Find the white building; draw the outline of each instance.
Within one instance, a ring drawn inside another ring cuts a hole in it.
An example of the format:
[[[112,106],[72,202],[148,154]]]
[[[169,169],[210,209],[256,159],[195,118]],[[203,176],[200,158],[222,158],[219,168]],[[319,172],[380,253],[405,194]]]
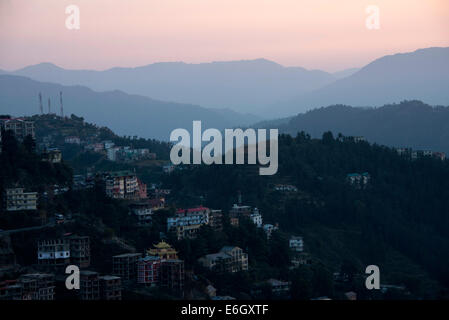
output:
[[[270,239],[272,235],[273,231],[278,230],[278,227],[274,225],[270,224],[264,224],[263,227],[263,229],[267,236],[267,239]]]
[[[289,240],[289,248],[296,252],[303,252],[304,248],[304,244],[303,237],[297,236],[292,236]]]
[[[32,210],[37,210],[37,206],[38,192],[24,192],[24,188],[7,188],[5,191],[6,207],[6,211]]]
[[[253,223],[259,228],[262,227],[263,221],[262,216],[257,208],[255,208],[253,212],[253,213],[250,214],[250,218]]]

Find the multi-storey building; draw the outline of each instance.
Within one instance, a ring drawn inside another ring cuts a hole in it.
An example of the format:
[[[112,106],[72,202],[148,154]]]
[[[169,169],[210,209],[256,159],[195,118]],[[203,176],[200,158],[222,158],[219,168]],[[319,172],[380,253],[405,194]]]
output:
[[[107,195],[112,198],[121,199],[134,199],[138,198],[139,192],[138,180],[136,174],[130,171],[117,171],[115,172],[110,172],[105,174],[103,178],[105,182],[105,190]]]
[[[37,208],[38,192],[24,192],[24,188],[7,188],[5,191],[5,195],[6,203],[5,201],[7,211],[31,210],[36,210]]]
[[[255,207],[253,213],[250,214],[250,219],[258,228],[262,227],[263,221],[262,216],[258,209],[256,208]]]
[[[297,236],[292,236],[289,240],[289,245],[290,249],[296,252],[303,252],[304,248],[304,244],[303,237]]]
[[[162,261],[160,269],[160,285],[162,288],[166,288],[171,290],[183,292],[185,275],[184,272],[184,261],[177,259],[171,259]]]
[[[137,263],[137,283],[142,284],[148,286],[156,286],[159,282],[159,277],[161,262],[161,258],[157,256],[148,256],[139,259]]]
[[[23,296],[22,292],[23,288],[21,284],[19,284],[17,280],[6,280],[0,282],[0,300],[22,300]]]
[[[130,204],[129,209],[130,207],[130,213],[136,216],[139,225],[147,225],[151,224],[153,211],[153,205],[148,201],[141,201],[143,202],[138,202]]]
[[[215,230],[217,231],[221,231],[223,228],[223,217],[222,210],[211,210],[210,214],[209,215],[209,226]]]
[[[106,275],[105,276],[101,276],[99,277],[100,285],[100,298],[103,300],[121,300],[122,287],[121,282],[121,278],[116,276]]]
[[[30,120],[26,120],[22,118],[7,118],[5,119],[0,119],[0,125],[1,129],[7,131],[9,130],[13,132],[15,137],[21,142],[26,136],[30,135],[35,140],[35,133],[34,122]]]
[[[225,246],[217,253],[205,255],[198,260],[201,265],[210,270],[217,272],[224,272],[231,273],[248,270],[248,256],[241,248],[234,246]]]
[[[147,250],[147,254],[151,256],[156,256],[163,260],[168,260],[173,259],[178,260],[177,251],[164,241],[162,241],[159,243],[152,246],[154,247]]]
[[[59,149],[55,148],[51,148],[49,149],[48,149],[42,153],[42,159],[45,161],[52,163],[60,163],[62,160],[62,153]]]
[[[186,238],[194,238],[196,235],[200,227],[209,223],[209,217],[210,209],[203,207],[195,207],[197,208],[183,209],[179,209],[174,217],[167,218],[167,228],[168,232],[174,232],[179,240]]]
[[[367,172],[365,172],[361,174],[357,173],[351,173],[347,175],[347,180],[349,183],[351,185],[359,189],[362,189],[366,187],[370,181],[371,178],[369,173]]]
[[[80,287],[79,294],[81,300],[100,300],[100,286],[99,273],[92,271],[84,270],[80,272]]]
[[[38,264],[43,265],[50,265],[57,266],[69,264],[70,260],[70,244],[69,239],[65,238],[60,239],[44,240],[38,241]]]
[[[76,265],[81,268],[85,268],[90,266],[90,238],[87,236],[80,236],[72,235],[68,237],[69,242],[70,254],[70,263]]]
[[[232,208],[229,211],[230,218],[231,217],[237,217],[244,216],[249,217],[252,211],[251,206],[245,206],[234,204]]]
[[[126,253],[119,255],[113,256],[113,275],[121,277],[124,280],[137,280],[137,262],[142,255],[141,253]]]
[[[54,294],[55,282],[53,274],[37,273],[27,274],[23,275],[19,278],[18,282],[22,287],[22,300],[54,300]]]
[[[278,225],[276,224],[277,225],[268,224],[264,224],[263,227],[262,227],[267,237],[267,239],[270,239],[272,235],[273,232],[279,229]]]

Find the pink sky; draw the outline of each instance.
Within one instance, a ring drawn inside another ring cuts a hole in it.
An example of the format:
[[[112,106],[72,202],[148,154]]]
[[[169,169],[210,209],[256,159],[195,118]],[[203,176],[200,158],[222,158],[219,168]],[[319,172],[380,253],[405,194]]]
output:
[[[66,68],[105,69],[116,66],[130,67],[165,61],[181,61],[194,63],[215,61],[266,58],[287,66],[300,66],[310,69],[334,71],[352,67],[359,67],[383,55],[411,51],[421,48],[435,46],[449,46],[449,0],[114,0],[0,0],[0,68],[10,70],[42,62],[51,62]],[[71,3],[80,7],[80,30],[68,30],[65,26],[65,7]],[[365,8],[369,5],[377,5],[380,9],[380,30],[368,30],[365,26]]]

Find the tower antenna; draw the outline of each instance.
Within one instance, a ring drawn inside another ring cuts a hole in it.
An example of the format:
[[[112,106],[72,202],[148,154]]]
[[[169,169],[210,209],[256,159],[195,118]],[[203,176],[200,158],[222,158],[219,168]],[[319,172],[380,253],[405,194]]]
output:
[[[43,114],[43,108],[42,99],[42,95],[40,91],[39,93],[39,108],[40,114]]]
[[[60,110],[62,119],[64,117],[63,108],[63,102],[62,95],[62,91],[60,91]]]
[[[52,113],[51,112],[51,105],[50,98],[48,98],[48,114]]]

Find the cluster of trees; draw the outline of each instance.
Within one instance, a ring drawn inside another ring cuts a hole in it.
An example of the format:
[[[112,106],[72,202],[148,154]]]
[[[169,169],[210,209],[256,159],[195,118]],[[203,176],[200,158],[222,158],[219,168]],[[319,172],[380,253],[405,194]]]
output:
[[[447,294],[449,283],[449,162],[428,158],[411,161],[398,155],[394,149],[365,142],[355,142],[340,136],[335,138],[331,132],[324,133],[322,139],[313,139],[302,131],[295,136],[281,135],[279,139],[279,172],[274,176],[257,176],[257,166],[244,165],[236,166],[191,166],[190,170],[178,170],[163,182],[173,189],[172,193],[179,205],[202,204],[206,206],[228,210],[237,200],[238,190],[243,196],[243,203],[259,207],[266,223],[278,223],[283,233],[304,235],[308,251],[325,266],[327,273],[339,271],[344,263],[348,264],[360,274],[364,273],[364,268],[371,263],[379,265],[383,273],[383,280],[388,283],[405,284],[419,297],[433,297]],[[246,230],[234,238],[231,231],[227,233],[227,240],[248,250],[256,268],[264,268],[268,255],[264,243],[255,241],[252,247],[246,242],[256,236],[257,232]],[[346,181],[346,174],[368,172],[372,178],[365,189],[354,188]],[[272,190],[275,183],[286,183],[295,185],[300,191],[291,193],[284,193]],[[280,272],[287,264],[287,255],[268,258],[269,265],[273,259],[279,262],[279,266],[272,266]],[[280,274],[269,269],[265,273]]]

